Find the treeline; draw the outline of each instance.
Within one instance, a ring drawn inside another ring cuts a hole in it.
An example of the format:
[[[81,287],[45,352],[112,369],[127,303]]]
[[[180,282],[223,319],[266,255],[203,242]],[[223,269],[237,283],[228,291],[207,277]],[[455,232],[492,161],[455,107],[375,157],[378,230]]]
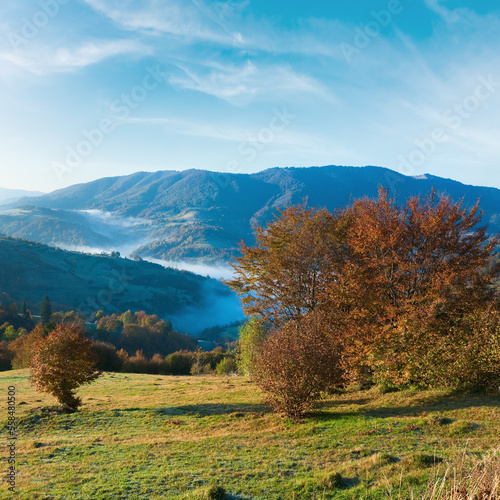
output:
[[[121,348],[118,352],[112,344],[98,341],[93,343],[93,349],[98,355],[97,368],[104,371],[169,375],[203,375],[214,374],[223,375],[237,372],[237,368],[234,353],[225,351],[221,346],[209,352],[199,350],[193,351],[182,350],[165,356],[156,354],[149,358],[140,350],[131,356]]]
[[[78,326],[93,343],[93,348],[99,355],[99,369],[106,371],[116,371],[180,375],[218,373],[227,373],[236,371],[233,354],[228,353],[221,347],[217,347],[211,352],[204,352],[198,349],[196,338],[174,331],[170,321],[161,319],[156,315],[148,315],[143,311],[133,313],[129,311],[119,314],[105,315],[102,310],[94,313],[94,323],[86,323],[84,316],[73,311],[53,313],[49,298],[46,296],[42,302],[39,317],[34,317],[24,303],[20,310],[15,303],[8,306],[0,305],[0,320],[2,320],[0,344],[0,370],[18,369],[29,367],[33,347],[39,337],[46,336],[60,326]]]
[[[225,374],[236,373],[237,369],[234,353],[225,351],[222,347],[218,347],[211,351],[207,352],[197,349],[173,352],[165,356],[158,353],[148,357],[141,348],[131,355],[123,348],[117,349],[116,345],[98,340],[94,342],[86,335],[91,344],[92,351],[95,352],[97,361],[96,368],[102,371],[172,375],[180,375]],[[77,322],[63,322],[44,325],[40,323],[29,333],[24,334],[3,346],[0,355],[5,362],[4,370],[11,369],[31,368],[32,357],[37,345],[54,331],[64,332],[68,329],[76,328],[84,332],[83,326]]]
[[[160,319],[157,315],[148,315],[143,311],[132,313],[128,311],[122,314],[104,315],[103,311],[99,311],[95,314],[96,328],[90,331],[90,335],[94,340],[113,344],[117,349],[123,349],[130,355],[141,349],[146,357],[151,357],[156,354],[165,355],[181,350],[197,350],[197,340],[190,335],[178,333],[172,329],[171,322]]]
[[[30,311],[26,309],[26,303],[22,304],[21,309],[14,303],[7,306],[0,303],[0,372],[11,369],[12,352],[9,349],[9,344],[20,336],[25,335],[34,328],[36,324]]]
[[[288,208],[267,226],[255,229],[256,247],[240,244],[242,255],[235,264],[235,278],[227,283],[241,296],[247,315],[253,318],[241,332],[239,365],[248,371],[267,394],[274,408],[298,419],[321,398],[322,391],[355,383],[369,386],[374,384],[395,389],[415,385],[421,387],[453,387],[459,390],[498,390],[500,383],[500,315],[496,289],[500,273],[496,251],[499,241],[496,237],[488,238],[477,204],[469,210],[434,192],[425,198],[415,197],[400,206],[381,188],[378,199],[362,199],[334,213],[301,205]]]
[[[17,304],[13,303],[7,306],[0,303],[0,341],[9,341],[26,332],[31,330],[35,326],[35,322],[30,311],[26,309],[26,303],[22,304],[20,309]]]
[[[104,315],[103,310],[95,313],[93,323],[86,322],[83,315],[74,311],[53,313],[51,307],[49,299],[47,295],[42,302],[40,310],[40,316],[36,319],[23,303],[21,311],[15,303],[8,306],[0,305],[0,341],[10,342],[33,330],[38,321],[50,327],[61,324],[78,324],[85,328],[88,336],[93,340],[111,343],[118,349],[124,349],[127,353],[132,354],[141,349],[147,357],[156,354],[166,355],[181,350],[197,350],[197,339],[187,334],[183,334],[173,330],[170,321],[161,319],[156,315],[148,315],[143,311],[133,313],[130,311],[120,314]]]

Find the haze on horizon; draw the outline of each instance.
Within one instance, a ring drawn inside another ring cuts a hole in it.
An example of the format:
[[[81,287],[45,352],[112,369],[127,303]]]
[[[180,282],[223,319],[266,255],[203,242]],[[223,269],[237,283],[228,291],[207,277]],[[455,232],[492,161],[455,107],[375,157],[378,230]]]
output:
[[[500,5],[492,0],[475,3],[470,0],[409,0],[355,1],[339,5],[316,0],[310,2],[249,0],[208,1],[152,0],[5,0],[0,6],[0,24],[3,35],[0,44],[0,141],[1,187],[48,192],[82,182],[141,171],[203,169],[225,172],[251,173],[273,167],[325,165],[378,165],[412,176],[429,173],[470,184],[499,187],[500,128],[498,121],[500,102]]]

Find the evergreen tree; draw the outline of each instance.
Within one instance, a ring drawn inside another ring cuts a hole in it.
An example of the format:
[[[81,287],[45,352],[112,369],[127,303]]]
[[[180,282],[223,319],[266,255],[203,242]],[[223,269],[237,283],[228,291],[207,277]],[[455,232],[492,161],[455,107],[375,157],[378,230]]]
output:
[[[41,320],[43,325],[45,325],[50,322],[50,320],[52,313],[52,307],[48,296],[46,294],[41,305],[40,312]]]
[[[28,319],[29,317],[29,315],[27,309],[26,301],[23,301],[23,303],[21,309],[21,315],[24,319]]]

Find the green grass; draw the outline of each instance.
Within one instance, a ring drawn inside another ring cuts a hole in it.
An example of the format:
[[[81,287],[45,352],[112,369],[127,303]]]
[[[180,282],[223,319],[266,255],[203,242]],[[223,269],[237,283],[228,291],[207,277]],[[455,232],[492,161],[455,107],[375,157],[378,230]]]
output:
[[[387,499],[390,491],[394,498],[409,498],[413,490],[416,499],[424,491],[433,472],[464,452],[479,455],[500,445],[500,397],[455,396],[444,390],[391,392],[382,394],[377,389],[329,396],[324,407],[297,424],[273,414],[265,403],[262,393],[244,377],[181,377],[107,373],[95,383],[80,390],[84,405],[78,413],[66,414],[45,410],[56,403],[51,397],[38,393],[30,386],[26,369],[0,373],[5,402],[9,385],[15,385],[19,436],[17,452],[17,499],[201,499],[213,484],[222,486],[233,499]],[[0,498],[10,498],[3,483],[0,487]],[[8,415],[5,408],[1,420],[3,428]],[[1,442],[8,441],[4,427]]]

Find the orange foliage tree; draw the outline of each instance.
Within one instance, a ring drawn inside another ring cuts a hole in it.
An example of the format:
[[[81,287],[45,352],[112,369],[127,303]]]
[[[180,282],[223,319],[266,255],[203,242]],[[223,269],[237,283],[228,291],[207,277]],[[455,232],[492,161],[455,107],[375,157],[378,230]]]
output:
[[[474,342],[474,330],[466,326],[466,318],[487,310],[495,304],[495,291],[492,285],[499,272],[499,265],[488,265],[499,240],[486,236],[486,227],[480,227],[481,214],[477,204],[468,211],[461,203],[454,203],[445,196],[438,197],[434,192],[424,198],[413,197],[400,207],[381,189],[377,200],[364,199],[356,201],[345,212],[351,215],[351,223],[347,236],[349,251],[339,280],[331,283],[332,300],[342,302],[349,315],[354,334],[349,340],[350,353],[357,365],[368,364],[378,379],[398,385],[406,383],[432,380],[432,371],[439,368],[425,361],[431,358],[436,359],[436,351],[444,355],[443,346],[459,342]]]
[[[87,384],[97,379],[103,373],[95,367],[98,360],[97,355],[92,349],[92,341],[86,337],[83,329],[78,325],[59,325],[45,337],[38,338],[32,347],[32,353],[30,363],[31,375],[30,379],[40,391],[48,393],[56,397],[62,405],[72,410],[76,410],[81,404],[81,398],[75,396],[74,391],[83,384]]]
[[[30,363],[33,347],[35,343],[45,335],[44,328],[40,322],[29,334],[20,335],[21,336],[9,343],[9,350],[13,352],[12,368],[17,369],[28,368]]]
[[[428,386],[439,385],[474,388],[492,387],[500,381],[499,318],[495,287],[500,271],[499,261],[493,258],[499,239],[487,236],[478,204],[469,209],[433,192],[424,197],[412,197],[399,206],[384,189],[380,189],[378,199],[363,198],[335,213],[298,206],[288,208],[264,228],[255,228],[256,247],[240,246],[243,255],[234,264],[235,278],[227,283],[241,296],[246,313],[270,325],[268,339],[287,338],[304,315],[320,311],[326,319],[324,329],[329,332],[329,325],[342,325],[342,364],[352,377],[369,376],[373,381],[401,385],[412,383]],[[265,349],[260,352],[270,362],[269,355]],[[277,346],[273,355],[280,356]]]
[[[296,205],[279,212],[279,216],[264,228],[254,227],[257,246],[247,247],[244,242],[240,243],[241,255],[233,266],[235,273],[234,278],[226,282],[241,298],[244,309],[248,316],[255,316],[263,320],[271,326],[278,327],[287,321],[297,319],[306,313],[322,307],[328,298],[325,292],[337,273],[344,253],[343,240],[347,223],[344,219],[339,219],[325,209],[319,210],[309,209],[302,205]]]

